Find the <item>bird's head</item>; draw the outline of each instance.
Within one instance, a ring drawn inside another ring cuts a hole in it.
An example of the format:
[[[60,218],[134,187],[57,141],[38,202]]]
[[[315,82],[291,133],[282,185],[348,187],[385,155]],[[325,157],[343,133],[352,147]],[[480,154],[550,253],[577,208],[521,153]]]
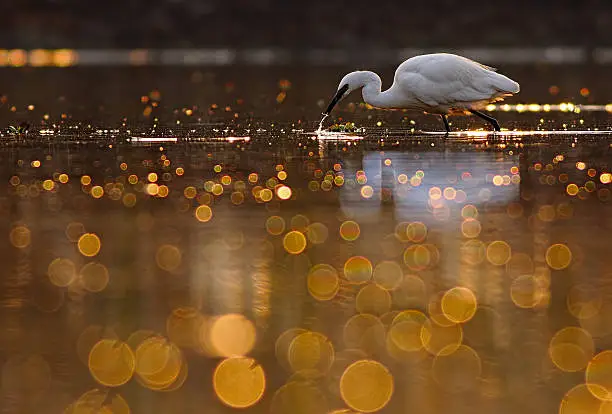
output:
[[[376,76],[373,72],[367,71],[356,71],[348,74],[343,77],[339,84],[337,91],[333,97],[324,113],[328,116],[336,104],[346,97],[352,92],[364,86],[368,83],[376,80]]]

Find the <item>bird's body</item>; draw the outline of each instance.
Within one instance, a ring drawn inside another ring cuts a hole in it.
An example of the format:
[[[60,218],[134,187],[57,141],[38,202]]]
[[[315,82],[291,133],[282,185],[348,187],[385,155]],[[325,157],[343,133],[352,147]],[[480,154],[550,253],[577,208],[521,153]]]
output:
[[[326,113],[329,113],[335,104],[352,91],[361,87],[364,101],[374,107],[384,109],[404,109],[421,111],[442,116],[448,131],[447,115],[468,114],[475,114],[491,122],[499,130],[497,123],[494,119],[480,112],[487,104],[501,100],[505,97],[519,92],[520,88],[518,83],[498,73],[492,68],[461,56],[443,53],[416,56],[407,60],[397,68],[392,86],[385,91],[381,91],[382,82],[379,76],[373,72],[367,71],[352,72],[345,76],[340,83],[339,88]]]

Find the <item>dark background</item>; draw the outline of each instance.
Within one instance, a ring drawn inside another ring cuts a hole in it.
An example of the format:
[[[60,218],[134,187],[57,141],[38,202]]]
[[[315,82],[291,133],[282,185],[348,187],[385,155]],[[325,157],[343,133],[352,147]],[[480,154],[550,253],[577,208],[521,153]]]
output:
[[[282,47],[291,48],[332,47],[358,48],[363,47],[440,47],[485,46],[489,47],[518,46],[524,47],[557,45],[612,46],[612,2],[608,0],[455,1],[451,0],[414,1],[328,0],[295,1],[283,0],[124,0],[93,1],[81,0],[4,0],[1,4],[0,48],[78,48],[241,47]]]

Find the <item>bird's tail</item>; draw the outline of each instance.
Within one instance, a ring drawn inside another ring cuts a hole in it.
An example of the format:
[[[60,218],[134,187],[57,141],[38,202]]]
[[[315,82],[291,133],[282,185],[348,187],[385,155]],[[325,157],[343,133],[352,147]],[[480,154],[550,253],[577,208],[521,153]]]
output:
[[[495,72],[489,72],[489,74],[492,86],[498,91],[503,94],[517,94],[520,90],[520,86],[518,83],[503,75]]]

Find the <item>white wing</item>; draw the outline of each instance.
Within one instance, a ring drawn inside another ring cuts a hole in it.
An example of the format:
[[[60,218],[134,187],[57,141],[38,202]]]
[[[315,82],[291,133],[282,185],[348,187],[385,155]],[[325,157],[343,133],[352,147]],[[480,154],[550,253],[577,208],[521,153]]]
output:
[[[430,107],[468,107],[470,103],[480,103],[499,99],[509,94],[518,92],[520,86],[510,79],[495,72],[491,68],[466,58],[450,54],[432,54],[419,56],[409,59],[400,65],[396,71],[394,80],[404,93]]]

